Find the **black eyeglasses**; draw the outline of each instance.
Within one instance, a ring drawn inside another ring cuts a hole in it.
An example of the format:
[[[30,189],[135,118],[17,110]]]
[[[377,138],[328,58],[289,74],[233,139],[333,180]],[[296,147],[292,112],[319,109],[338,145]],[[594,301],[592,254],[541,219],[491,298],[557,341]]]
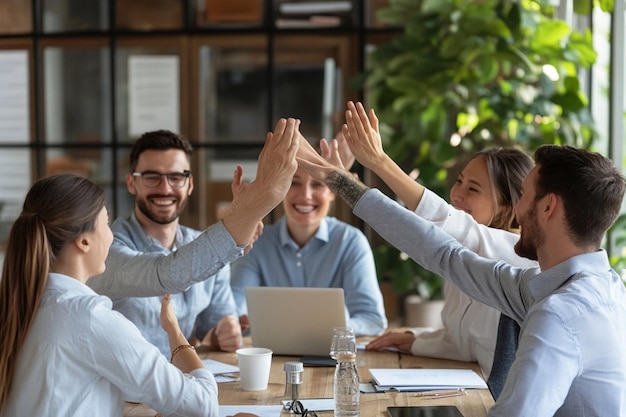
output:
[[[295,400],[287,403],[285,407],[289,412],[300,415],[303,417],[318,417],[315,411],[309,410],[304,408],[303,404],[299,400]]]
[[[162,176],[165,176],[169,185],[174,188],[181,188],[185,186],[189,177],[191,177],[191,171],[186,170],[181,173],[161,173],[154,171],[133,172],[132,175],[135,177],[141,177],[143,185],[150,188],[158,187],[161,183]]]

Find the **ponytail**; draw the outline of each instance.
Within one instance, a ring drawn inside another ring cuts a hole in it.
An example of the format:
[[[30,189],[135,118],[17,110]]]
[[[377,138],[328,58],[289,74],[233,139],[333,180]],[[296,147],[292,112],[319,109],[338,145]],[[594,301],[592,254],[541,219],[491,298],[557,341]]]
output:
[[[0,324],[0,410],[6,400],[10,391],[17,361],[17,356],[31,326],[41,300],[46,285],[51,262],[48,242],[45,227],[38,217],[34,215],[22,214],[15,222],[9,235],[0,285],[0,317],[4,317]]]

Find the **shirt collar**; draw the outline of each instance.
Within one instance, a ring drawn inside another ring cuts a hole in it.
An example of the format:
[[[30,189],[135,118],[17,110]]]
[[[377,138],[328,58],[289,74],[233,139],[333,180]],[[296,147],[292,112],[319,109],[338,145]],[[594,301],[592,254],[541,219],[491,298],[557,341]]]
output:
[[[48,277],[47,288],[49,289],[66,291],[67,290],[71,291],[72,293],[76,293],[88,295],[96,295],[96,293],[89,287],[78,280],[66,275],[57,273],[49,272]]]
[[[295,247],[299,247],[298,246],[289,235],[287,227],[287,220],[286,216],[283,216],[278,223],[280,240],[281,246],[285,246],[290,245]],[[311,240],[316,239],[326,243],[329,241],[329,229],[327,219],[325,216],[321,221],[318,229],[314,236]]]
[[[531,278],[528,283],[528,287],[532,296],[536,300],[541,299],[553,293],[567,282],[571,277],[584,271],[589,271],[596,270],[607,271],[611,269],[606,251],[602,249],[597,251],[572,257],[557,265]]]
[[[143,241],[144,246],[147,247],[155,246],[161,249],[165,249],[160,241],[147,234],[139,222],[133,209],[129,217],[129,221],[134,231],[133,233],[137,236],[140,236]],[[176,231],[176,236],[172,250],[176,250],[178,247],[182,246],[183,238],[182,228],[178,224]]]

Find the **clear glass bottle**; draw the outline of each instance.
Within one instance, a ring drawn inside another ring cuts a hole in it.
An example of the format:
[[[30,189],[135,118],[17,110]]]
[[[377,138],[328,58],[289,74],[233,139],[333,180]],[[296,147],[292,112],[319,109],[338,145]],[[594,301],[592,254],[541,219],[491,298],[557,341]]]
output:
[[[338,354],[336,358],[337,362],[334,378],[334,398],[335,402],[334,417],[359,417],[360,413],[360,398],[359,379],[356,364],[356,353],[348,352],[343,352]]]

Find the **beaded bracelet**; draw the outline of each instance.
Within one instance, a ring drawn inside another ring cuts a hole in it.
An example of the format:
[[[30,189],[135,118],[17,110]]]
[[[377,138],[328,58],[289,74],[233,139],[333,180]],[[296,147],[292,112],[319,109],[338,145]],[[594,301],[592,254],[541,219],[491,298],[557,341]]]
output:
[[[180,351],[184,349],[189,348],[193,349],[195,352],[195,347],[192,345],[186,344],[188,345],[181,345],[174,349],[173,353],[172,351],[170,362],[174,361],[173,360],[175,355]]]

